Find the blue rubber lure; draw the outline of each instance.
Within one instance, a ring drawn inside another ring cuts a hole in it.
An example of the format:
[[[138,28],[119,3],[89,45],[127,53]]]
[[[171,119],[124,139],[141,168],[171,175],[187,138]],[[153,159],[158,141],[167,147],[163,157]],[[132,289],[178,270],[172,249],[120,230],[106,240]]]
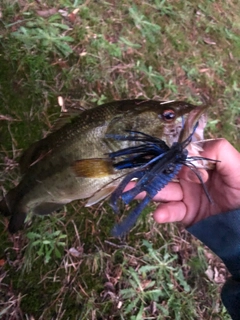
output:
[[[142,211],[160,190],[164,188],[178,173],[181,169],[183,165],[187,166],[194,171],[202,184],[209,201],[212,201],[199,173],[197,171],[195,165],[190,161],[197,160],[203,160],[216,161],[211,159],[196,156],[194,157],[188,157],[187,145],[191,142],[193,135],[197,127],[197,123],[190,135],[184,142],[176,142],[170,147],[162,140],[138,131],[129,131],[130,136],[126,137],[118,135],[111,135],[111,138],[124,141],[137,141],[143,143],[138,146],[130,147],[110,153],[109,157],[115,161],[114,168],[120,170],[131,168],[137,168],[129,174],[128,173],[117,188],[112,194],[110,200],[110,204],[115,213],[119,213],[118,200],[120,197],[124,203],[128,204],[141,192],[145,191],[146,195],[143,200],[139,203],[121,223],[114,226],[112,233],[113,236],[120,237],[127,233],[133,227]],[[134,178],[138,179],[135,187],[128,191],[123,192],[127,184]],[[116,162],[117,157],[121,157],[121,161]]]

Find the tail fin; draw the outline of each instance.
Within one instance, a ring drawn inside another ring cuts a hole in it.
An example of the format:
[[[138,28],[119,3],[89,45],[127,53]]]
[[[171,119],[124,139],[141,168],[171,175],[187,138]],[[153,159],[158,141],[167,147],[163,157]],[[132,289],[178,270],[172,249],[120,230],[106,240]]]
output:
[[[23,211],[21,211],[13,213],[10,219],[10,221],[8,227],[9,232],[13,234],[14,233],[15,233],[21,229],[23,228],[25,219],[27,214]]]
[[[14,233],[23,228],[25,217],[26,219],[26,210],[19,205],[18,198],[18,192],[17,188],[13,188],[15,189],[10,190],[7,194],[0,202],[0,213],[6,217],[11,216],[8,228],[10,232],[10,233]]]
[[[0,213],[5,216],[6,216],[6,217],[11,215],[11,213],[7,204],[6,199],[7,198],[3,198],[0,202]]]

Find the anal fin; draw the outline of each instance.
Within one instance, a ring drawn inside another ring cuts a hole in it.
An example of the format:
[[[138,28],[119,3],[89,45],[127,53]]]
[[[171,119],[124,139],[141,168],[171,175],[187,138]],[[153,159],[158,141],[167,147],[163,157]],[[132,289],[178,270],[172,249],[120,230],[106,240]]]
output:
[[[62,203],[44,202],[38,205],[33,209],[33,213],[39,215],[46,215],[51,214],[51,213],[60,209],[64,206],[63,205]]]

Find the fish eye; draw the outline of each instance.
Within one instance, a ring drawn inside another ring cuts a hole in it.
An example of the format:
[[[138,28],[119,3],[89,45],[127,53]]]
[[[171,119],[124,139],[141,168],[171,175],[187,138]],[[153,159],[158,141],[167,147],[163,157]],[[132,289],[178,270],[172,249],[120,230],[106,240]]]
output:
[[[174,119],[176,115],[174,111],[169,109],[170,110],[165,110],[162,115],[163,119],[166,121],[170,121]]]

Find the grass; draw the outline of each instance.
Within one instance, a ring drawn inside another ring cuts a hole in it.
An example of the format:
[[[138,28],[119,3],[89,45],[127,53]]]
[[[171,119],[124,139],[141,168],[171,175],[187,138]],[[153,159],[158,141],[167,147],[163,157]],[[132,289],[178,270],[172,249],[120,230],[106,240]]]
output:
[[[31,143],[46,135],[61,111],[56,100],[62,95],[66,107],[73,106],[87,108],[113,100],[130,98],[179,99],[195,103],[203,102],[210,104],[206,137],[225,137],[240,150],[239,137],[240,114],[238,103],[240,96],[239,62],[240,46],[238,1],[159,1],[104,1],[100,2],[75,0],[43,1],[14,1],[2,0],[0,7],[0,142],[1,190],[3,194],[18,183],[20,177],[17,161],[22,151]],[[7,220],[1,216],[0,287],[0,315],[4,319],[140,319],[229,319],[219,297],[221,286],[227,273],[220,261],[177,224],[157,226],[151,218],[151,206],[143,213],[136,226],[123,241],[110,237],[110,231],[116,220],[107,203],[102,204],[86,209],[78,201],[66,207],[65,212],[49,217],[34,217],[30,227],[12,237],[6,232]],[[219,274],[213,274],[216,267]]]

